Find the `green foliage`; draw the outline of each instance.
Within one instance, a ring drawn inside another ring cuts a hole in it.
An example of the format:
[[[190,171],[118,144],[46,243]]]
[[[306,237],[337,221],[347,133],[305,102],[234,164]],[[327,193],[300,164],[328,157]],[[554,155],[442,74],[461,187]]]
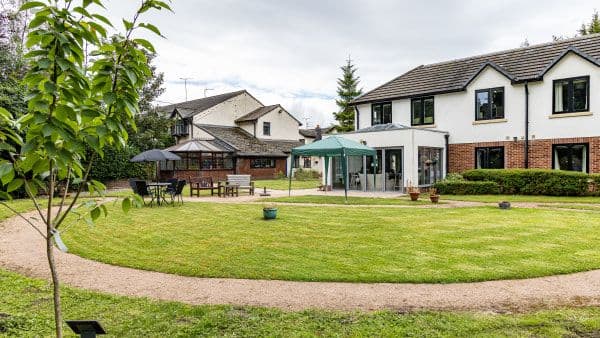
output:
[[[139,152],[136,148],[128,146],[121,149],[117,149],[113,147],[106,148],[104,152],[104,158],[96,160],[90,173],[91,178],[104,182],[120,179],[129,178],[140,178],[145,179],[148,174],[148,163],[133,163],[129,160]]]
[[[26,70],[25,63],[23,56],[23,43],[22,38],[26,24],[24,14],[18,11],[16,7],[10,6],[0,10],[0,106],[19,116],[25,113],[26,107],[24,96],[25,87],[20,83]]]
[[[460,195],[471,195],[494,194],[500,194],[500,189],[498,184],[494,182],[484,181],[476,181],[454,180],[443,180],[438,182],[433,185],[437,190],[439,194]]]
[[[489,181],[496,182],[500,188],[500,193],[506,194],[542,195],[559,196],[580,196],[588,194],[590,189],[590,176],[584,173],[565,171],[537,169],[478,169],[467,171],[463,173],[463,177],[469,181]]]
[[[135,148],[140,151],[144,151],[157,148],[158,149],[163,149],[175,144],[175,140],[171,133],[171,127],[174,121],[167,117],[154,111],[150,111],[150,112],[136,116],[135,122],[136,124],[136,130],[130,130],[129,145],[133,148]]]
[[[301,168],[298,168],[294,173],[294,178],[297,180],[301,181],[318,179],[320,176],[318,172],[313,170],[309,170]]]
[[[581,35],[587,35],[591,34],[600,33],[600,16],[597,10],[595,10],[588,24],[582,24],[582,25],[578,32]]]
[[[146,51],[146,55],[150,66],[150,70],[151,74],[140,92],[139,108],[142,113],[148,113],[155,112],[155,108],[152,104],[153,101],[163,94],[165,90],[163,86],[164,82],[164,73],[158,72],[156,66],[152,63],[157,54]],[[153,50],[153,46],[144,40],[136,39],[135,41],[146,48],[150,50]]]
[[[337,91],[338,98],[335,102],[339,108],[338,112],[334,113],[334,116],[338,123],[337,130],[343,132],[352,131],[354,128],[354,117],[355,113],[354,109],[350,104],[352,100],[353,100],[362,94],[362,89],[357,88],[360,82],[360,78],[356,74],[357,70],[349,57],[345,66],[339,67],[342,71],[342,77],[337,79],[338,88]]]

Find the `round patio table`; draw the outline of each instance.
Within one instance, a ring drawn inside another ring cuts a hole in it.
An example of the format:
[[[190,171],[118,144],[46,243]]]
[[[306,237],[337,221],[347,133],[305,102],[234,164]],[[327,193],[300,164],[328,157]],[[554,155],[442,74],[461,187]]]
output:
[[[171,183],[163,182],[151,182],[147,184],[147,186],[152,187],[154,187],[155,191],[155,195],[157,199],[157,205],[160,206],[161,204],[161,198],[164,203],[166,203],[166,201],[164,197],[164,193],[165,189],[162,189],[171,185]]]

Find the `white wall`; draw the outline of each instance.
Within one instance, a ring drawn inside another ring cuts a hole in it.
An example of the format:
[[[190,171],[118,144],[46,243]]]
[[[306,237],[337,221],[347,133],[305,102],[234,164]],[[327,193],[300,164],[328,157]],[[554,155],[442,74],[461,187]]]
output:
[[[280,140],[300,140],[302,137],[299,132],[300,123],[281,108],[278,107],[261,117],[257,120],[256,131],[256,137],[261,139]],[[263,122],[270,122],[271,126],[271,134],[268,136],[263,134]]]
[[[222,103],[210,108],[194,117],[194,123],[199,124],[221,125],[226,126],[234,126],[236,125],[234,121],[238,118],[254,110],[263,106],[262,104],[247,93],[245,92]]]
[[[524,139],[525,131],[525,84],[512,85],[509,79],[491,67],[486,67],[469,85],[465,91],[434,96],[435,121],[434,129],[450,132],[450,143],[464,143],[506,141],[514,138]],[[530,137],[536,139],[582,137],[600,136],[600,68],[572,53],[565,57],[544,76],[544,81],[529,84]],[[593,115],[556,118],[552,114],[552,102],[553,80],[590,75],[590,111]],[[489,123],[475,122],[475,90],[504,86],[505,94],[505,118]],[[392,108],[393,122],[410,126],[410,99],[393,100]],[[357,106],[359,113],[359,128],[371,126],[371,103]]]

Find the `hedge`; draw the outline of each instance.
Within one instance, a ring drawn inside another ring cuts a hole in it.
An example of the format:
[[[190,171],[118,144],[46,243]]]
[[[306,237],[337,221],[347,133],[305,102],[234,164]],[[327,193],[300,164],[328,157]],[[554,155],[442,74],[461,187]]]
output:
[[[594,179],[597,185],[600,180],[596,180],[590,175],[583,173],[567,171],[536,169],[476,169],[467,171],[462,174],[465,180],[470,181],[489,181],[497,183],[502,194],[544,195],[565,196],[578,196],[590,194],[590,184]]]
[[[147,174],[147,163],[133,163],[129,160],[139,152],[136,149],[131,147],[125,147],[124,149],[118,150],[108,146],[105,150],[104,158],[97,158],[92,168],[90,175],[93,179],[104,182],[121,179],[130,178],[146,178]]]
[[[445,180],[437,182],[433,185],[437,190],[439,194],[462,195],[500,194],[500,189],[499,185],[495,182],[487,181],[475,181],[453,180]]]

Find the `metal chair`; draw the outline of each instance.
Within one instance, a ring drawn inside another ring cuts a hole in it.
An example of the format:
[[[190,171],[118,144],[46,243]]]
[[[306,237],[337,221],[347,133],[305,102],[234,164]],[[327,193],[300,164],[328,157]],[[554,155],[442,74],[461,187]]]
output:
[[[147,185],[146,181],[140,180],[136,180],[135,183],[136,189],[136,194],[137,194],[141,196],[145,206],[147,204],[145,200],[145,197],[150,197],[151,199],[149,204],[152,206],[156,196],[154,192],[150,189],[148,189],[148,185]]]
[[[181,180],[177,182],[176,189],[173,191],[167,192],[171,197],[171,201],[172,205],[175,205],[175,201],[177,198],[177,201],[181,203],[182,206],[183,204],[183,198],[182,193],[184,188],[187,183],[185,180]]]

